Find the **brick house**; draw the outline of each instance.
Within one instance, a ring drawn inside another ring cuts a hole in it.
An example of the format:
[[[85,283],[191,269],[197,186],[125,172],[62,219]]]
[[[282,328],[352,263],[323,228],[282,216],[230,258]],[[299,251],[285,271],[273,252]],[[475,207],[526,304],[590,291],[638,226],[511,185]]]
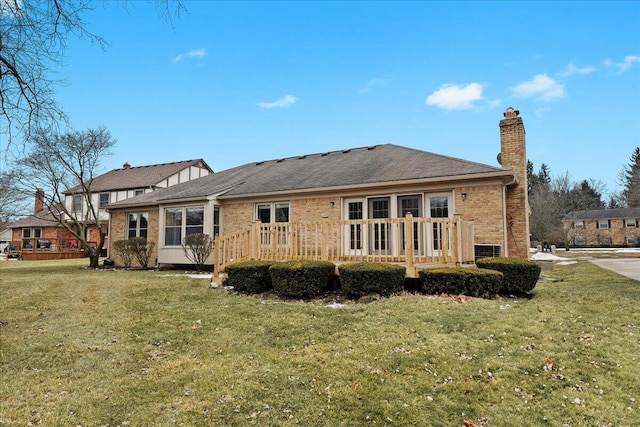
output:
[[[181,161],[136,167],[125,163],[122,168],[112,170],[93,179],[90,184],[92,193],[90,197],[92,205],[98,208],[98,219],[102,228],[108,232],[109,226],[109,215],[106,208],[109,204],[206,176],[213,172],[203,159]],[[76,238],[60,225],[57,218],[64,215],[64,211],[83,217],[87,212],[88,206],[80,186],[66,190],[64,201],[65,209],[58,209],[51,213],[44,205],[44,193],[37,192],[34,214],[11,224],[13,245],[22,255],[23,259],[47,259],[66,258],[84,255],[79,251]],[[97,226],[91,225],[86,230],[88,242],[96,242],[100,239]],[[129,219],[136,223],[139,229],[146,229],[147,217],[141,216]],[[107,256],[108,240],[107,234],[103,256]]]
[[[615,209],[609,209],[574,211],[567,214],[562,220],[567,240],[570,246],[581,247],[640,247],[640,208],[619,208]]]
[[[255,224],[267,224],[260,236],[252,234],[259,246],[284,247],[277,259],[300,255],[301,250],[325,259],[332,254],[347,261],[352,254],[364,259],[396,260],[400,262],[412,253],[423,259],[435,259],[434,252],[455,251],[455,234],[445,234],[446,230],[456,230],[462,220],[473,225],[473,233],[469,239],[472,248],[471,261],[474,257],[492,255],[528,258],[529,238],[525,130],[518,112],[509,108],[500,122],[501,168],[391,144],[387,144],[285,158],[247,164],[109,205],[111,238],[115,241],[137,235],[138,231],[127,219],[134,215],[145,215],[148,219],[147,238],[157,244],[153,258],[159,264],[179,264],[188,263],[181,246],[184,236],[196,232],[220,236],[220,248],[216,255],[228,259],[261,258],[246,247],[235,249],[235,255],[223,254],[222,240],[241,240],[250,235]],[[312,235],[328,247],[320,256],[320,243],[302,239]],[[414,226],[406,229],[407,216]],[[407,246],[407,235],[413,236]]]
[[[11,241],[8,245],[8,251],[10,256],[19,256],[24,260],[37,259],[52,259],[75,258],[83,256],[73,235],[66,230],[58,221],[61,214],[56,210],[52,212],[44,206],[44,193],[41,189],[35,193],[34,213],[10,224],[12,234]]]

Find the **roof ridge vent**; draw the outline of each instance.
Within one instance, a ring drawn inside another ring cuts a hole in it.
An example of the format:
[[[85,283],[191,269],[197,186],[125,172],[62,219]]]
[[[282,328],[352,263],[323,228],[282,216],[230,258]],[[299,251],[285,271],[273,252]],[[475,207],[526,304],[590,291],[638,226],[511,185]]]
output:
[[[378,146],[376,145],[372,146],[367,147],[367,150],[372,150],[376,148]]]
[[[342,153],[345,154],[349,153],[351,150],[352,149],[346,149],[348,150],[343,150]]]

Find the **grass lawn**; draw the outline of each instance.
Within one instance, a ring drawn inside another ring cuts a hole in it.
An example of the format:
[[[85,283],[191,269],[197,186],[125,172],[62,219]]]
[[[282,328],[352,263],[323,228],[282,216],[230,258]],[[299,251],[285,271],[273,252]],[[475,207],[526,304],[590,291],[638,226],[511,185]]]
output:
[[[462,426],[465,419],[479,426],[640,426],[640,283],[599,268],[583,260],[546,271],[530,299],[473,299],[405,294],[367,304],[348,302],[338,308],[323,302],[282,301],[258,296],[241,296],[208,287],[208,281],[173,272],[94,270],[83,268],[87,260],[0,263],[0,425],[91,426],[209,426],[411,426]]]

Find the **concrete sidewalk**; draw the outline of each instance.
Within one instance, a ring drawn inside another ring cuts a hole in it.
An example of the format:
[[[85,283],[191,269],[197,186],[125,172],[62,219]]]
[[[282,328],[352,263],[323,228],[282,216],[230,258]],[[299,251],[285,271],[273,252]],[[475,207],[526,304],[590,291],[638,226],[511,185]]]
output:
[[[611,258],[609,259],[592,259],[591,262],[597,265],[638,281],[640,281],[640,258]]]

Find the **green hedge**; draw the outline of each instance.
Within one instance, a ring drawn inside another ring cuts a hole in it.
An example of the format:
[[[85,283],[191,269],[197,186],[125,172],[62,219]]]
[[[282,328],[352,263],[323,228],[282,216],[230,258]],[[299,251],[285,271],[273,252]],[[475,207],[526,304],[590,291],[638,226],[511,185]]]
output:
[[[403,290],[405,280],[406,268],[402,266],[391,264],[371,262],[359,262],[340,265],[338,268],[341,287],[346,294],[351,297],[359,297],[371,294],[378,294],[382,296],[388,296]]]
[[[240,292],[255,293],[263,292],[271,289],[272,285],[269,268],[275,262],[271,261],[259,261],[253,260],[251,261],[243,261],[234,263],[226,266],[225,270],[227,277],[224,281],[224,286],[233,286],[235,290]]]
[[[317,296],[322,291],[328,288],[331,280],[335,272],[335,265],[327,261],[287,261],[283,262],[273,263],[269,269],[273,285],[274,291],[283,296],[295,298],[309,298]]]
[[[498,294],[501,290],[503,277],[502,273],[496,271],[477,268],[451,267],[449,268],[444,267],[440,268],[426,269],[418,271],[422,287],[422,291],[427,294],[452,294],[456,295],[460,294],[475,297],[489,298]]]
[[[517,258],[492,257],[494,258],[486,258],[477,260],[476,265],[481,268],[499,271],[504,275],[501,293],[527,293],[534,289],[540,276],[541,267],[534,262]]]

